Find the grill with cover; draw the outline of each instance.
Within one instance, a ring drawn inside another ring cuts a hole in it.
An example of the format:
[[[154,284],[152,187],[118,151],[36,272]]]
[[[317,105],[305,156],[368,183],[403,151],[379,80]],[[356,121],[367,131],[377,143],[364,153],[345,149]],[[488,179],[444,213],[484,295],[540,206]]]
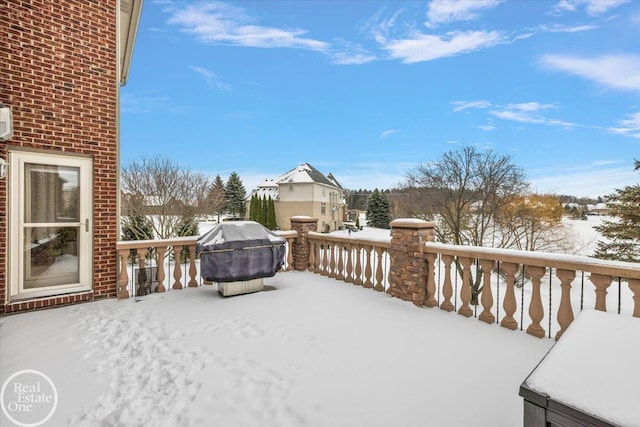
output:
[[[285,239],[272,232],[257,222],[249,221],[235,221],[217,224],[214,228],[200,237],[197,242],[196,251],[200,256],[201,264],[201,275],[204,280],[215,282],[232,282],[245,281],[273,276],[283,267],[285,254]]]

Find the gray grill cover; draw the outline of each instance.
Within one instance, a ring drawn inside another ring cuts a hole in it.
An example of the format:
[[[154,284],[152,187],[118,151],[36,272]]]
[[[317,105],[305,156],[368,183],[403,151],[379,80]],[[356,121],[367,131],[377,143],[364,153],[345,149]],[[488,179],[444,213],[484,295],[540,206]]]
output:
[[[249,221],[236,221],[217,224],[214,228],[200,237],[197,242],[196,249],[201,261],[201,275],[204,280],[216,282],[227,282],[242,281],[274,276],[283,266],[285,254],[285,239],[278,236],[257,222]]]

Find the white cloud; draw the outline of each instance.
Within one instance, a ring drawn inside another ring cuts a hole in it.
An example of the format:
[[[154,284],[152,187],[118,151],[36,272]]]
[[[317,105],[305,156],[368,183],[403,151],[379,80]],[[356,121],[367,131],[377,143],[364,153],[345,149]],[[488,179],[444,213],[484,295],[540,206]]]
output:
[[[537,113],[540,111],[555,108],[554,104],[543,104],[536,102],[529,102],[525,103],[509,104],[506,106],[499,110],[493,110],[489,113],[498,118],[505,120],[510,120],[525,123],[545,123],[546,119]]]
[[[639,113],[629,114],[626,119],[618,120],[619,127],[608,128],[610,132],[639,139],[640,139],[640,111]]]
[[[509,104],[499,109],[490,110],[490,114],[500,119],[526,123],[540,124],[570,128],[579,126],[577,124],[561,120],[547,118],[544,113],[547,110],[558,108],[553,104],[545,104],[537,102],[527,102],[523,103]]]
[[[630,1],[631,0],[561,0],[553,7],[553,12],[557,13],[568,12],[574,12],[583,7],[587,14],[591,16],[598,16],[604,14],[613,9]]]
[[[468,31],[466,32],[450,32],[443,36],[418,33],[409,38],[384,41],[383,46],[385,50],[389,51],[392,58],[399,59],[406,63],[414,63],[452,56],[462,53],[466,53],[496,45],[505,41],[502,36],[498,31]]]
[[[526,112],[533,112],[542,110],[555,108],[555,104],[543,104],[536,102],[525,102],[527,103],[509,104],[507,105],[507,109],[516,110]]]
[[[477,12],[483,9],[488,9],[496,7],[505,0],[476,0],[472,1],[466,0],[450,0],[446,1],[440,0],[433,0],[429,5],[427,13],[427,20],[424,25],[431,29],[441,24],[459,21],[466,21],[474,19],[477,15]]]
[[[390,129],[381,133],[380,138],[381,139],[383,139],[399,132],[399,131],[394,129]]]
[[[203,77],[208,86],[212,88],[215,88],[222,91],[231,91],[231,86],[228,84],[220,82],[215,73],[212,72],[204,68],[192,65],[188,67],[198,73],[202,77]]]
[[[621,163],[621,161],[619,160],[598,160],[600,161],[595,161],[591,164],[594,166],[603,166]]]
[[[546,67],[582,77],[599,83],[612,88],[626,90],[640,91],[640,55],[605,55],[598,57],[590,58],[547,54],[541,57],[540,63]]]
[[[325,52],[329,47],[328,43],[321,41],[303,37],[307,32],[302,29],[284,29],[253,24],[254,19],[248,16],[244,9],[220,2],[210,3],[186,3],[186,7],[170,8],[164,9],[171,14],[168,23],[181,26],[185,32],[192,33],[203,42],[217,44],[227,44],[241,46],[265,48],[297,48]],[[180,6],[185,5],[178,2]]]
[[[482,109],[491,108],[489,115],[500,119],[526,123],[543,124],[570,128],[578,126],[577,124],[556,119],[549,119],[544,116],[544,111],[558,108],[554,104],[534,102],[516,103],[508,104],[505,106],[495,105],[486,100],[478,101],[452,101],[454,106],[453,111],[458,112],[473,108]],[[487,131],[495,130],[496,128],[489,117],[489,124],[477,126],[482,130]]]
[[[377,59],[376,55],[375,55],[363,47],[345,40],[339,40],[343,47],[334,49],[329,54],[333,63],[340,65],[357,65],[371,62]]]
[[[515,121],[525,123],[543,123],[546,121],[544,119],[533,115],[527,112],[514,110],[494,110],[489,113],[500,119]]]
[[[539,31],[545,32],[556,33],[571,33],[587,31],[593,30],[598,28],[598,26],[592,25],[576,25],[570,26],[558,24],[554,24],[552,25],[542,25],[538,27]]]
[[[455,106],[453,109],[454,112],[459,112],[471,108],[477,108],[482,109],[487,108],[491,106],[491,102],[484,100],[477,101],[454,101],[451,103]]]

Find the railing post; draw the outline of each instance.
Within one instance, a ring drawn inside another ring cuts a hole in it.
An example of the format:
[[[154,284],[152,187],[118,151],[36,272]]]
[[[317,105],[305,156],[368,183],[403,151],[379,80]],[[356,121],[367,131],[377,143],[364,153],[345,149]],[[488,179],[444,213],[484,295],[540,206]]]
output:
[[[453,256],[447,255],[442,255],[442,261],[445,267],[443,285],[442,289],[443,301],[440,305],[441,309],[449,312],[454,311],[455,307],[451,301],[451,297],[453,296],[453,288],[451,278],[451,266],[453,262]]]
[[[364,247],[366,255],[365,270],[365,280],[363,284],[364,289],[365,288],[371,288],[373,287],[373,283],[371,280],[372,275],[371,256],[372,247],[368,245]]]
[[[285,269],[287,271],[292,271],[293,269],[293,253],[292,251],[294,239],[292,238],[287,238],[288,249],[287,254],[287,265]],[[310,264],[311,266],[311,261]]]
[[[631,291],[633,292],[634,296],[633,295],[634,304],[633,317],[640,317],[640,279],[629,279],[628,285]]]
[[[190,245],[188,248],[190,259],[190,264],[189,271],[190,279],[188,283],[189,288],[190,287],[197,287],[198,283],[196,277],[197,272],[195,262],[195,254],[196,248],[195,243],[194,245]]]
[[[173,278],[174,276],[174,282],[171,288],[177,290],[183,288],[181,281],[182,272],[181,270],[180,259],[183,246],[174,245],[173,248],[175,260]]]
[[[495,262],[491,260],[481,260],[480,263],[483,273],[483,281],[481,297],[481,302],[483,309],[482,313],[479,315],[479,319],[489,324],[495,323],[495,316],[491,311],[494,301],[491,286],[491,275]]]
[[[532,321],[527,329],[527,333],[540,338],[545,337],[545,331],[541,325],[541,321],[544,315],[540,289],[541,283],[541,279],[544,275],[546,270],[544,267],[536,267],[530,266],[526,268],[531,277],[532,285],[532,291],[529,309],[529,315]]]
[[[329,247],[329,243],[325,241],[321,243],[322,257],[321,270],[320,274],[323,276],[328,276],[329,274],[329,253],[328,255]]]
[[[356,259],[355,273],[354,282],[353,280],[354,285],[361,285],[363,284],[362,277],[362,264],[361,260],[362,254],[362,245],[356,243],[355,247]]]
[[[128,248],[123,250],[119,250],[118,254],[120,258],[120,271],[117,280],[117,299],[128,299],[130,296],[127,288],[128,284],[127,261],[130,251]]]
[[[156,247],[157,259],[156,263],[157,265],[157,281],[158,283],[156,288],[156,292],[165,292],[166,288],[163,283],[165,278],[164,263],[164,259],[167,247],[163,246]]]
[[[376,265],[375,282],[374,290],[379,291],[384,291],[384,286],[382,282],[384,277],[382,263],[383,248],[379,247],[375,247],[374,249],[377,255]]]
[[[429,307],[434,307],[438,305],[435,295],[436,295],[435,270],[436,254],[428,253],[427,252],[426,257],[427,261],[428,273],[426,289],[426,296],[425,305]]]
[[[308,270],[312,272],[316,272],[317,266],[316,260],[317,256],[317,241],[309,241],[310,248],[309,255],[309,261]],[[292,267],[293,259],[291,255],[291,262],[290,260],[288,270],[293,270],[293,265]],[[290,244],[290,248],[289,253],[291,254],[292,250],[293,240],[289,242]]]
[[[463,270],[462,281],[460,293],[461,305],[457,313],[466,317],[470,317],[473,315],[473,311],[469,305],[471,298],[471,277],[470,270],[472,262],[472,258],[460,257],[459,260]]]
[[[571,304],[570,291],[571,293],[571,284],[576,275],[575,271],[559,269],[555,272],[561,283],[561,299],[557,315],[558,322],[561,328],[557,333],[554,340],[559,340],[562,335],[566,330],[573,320],[574,318],[573,310]]]
[[[610,285],[612,281],[612,277],[598,274],[591,274],[590,280],[594,285],[596,289],[595,291],[596,299],[594,308],[597,310],[606,312],[606,301],[607,289]]]
[[[338,251],[338,256],[337,273],[335,277],[336,280],[344,281],[345,276],[343,270],[344,270],[343,249],[343,244],[341,243],[336,244]]]
[[[297,271],[305,271],[309,268],[310,254],[310,245],[308,239],[308,232],[317,230],[318,219],[305,216],[295,216],[290,219],[291,225],[291,229],[297,231],[298,235],[294,241],[292,250],[293,252],[293,268]]]
[[[351,242],[350,241],[347,245],[348,250],[347,255],[347,262],[346,267],[345,282],[348,283],[353,283],[353,267],[352,258],[353,246]]]
[[[418,306],[424,305],[427,298],[426,288],[428,272],[428,266],[423,254],[423,244],[428,241],[434,241],[435,223],[416,219],[397,219],[391,222],[391,239],[389,281],[389,294],[407,301],[411,301]]]
[[[336,268],[335,253],[337,246],[338,245],[334,242],[330,242],[332,243],[327,243],[327,245],[330,251],[330,259],[329,266],[330,270],[328,276],[330,278],[336,278]]]
[[[502,266],[506,274],[506,280],[507,284],[504,298],[503,307],[505,312],[505,316],[501,322],[501,326],[513,330],[517,329],[518,325],[517,321],[515,320],[513,316],[516,311],[517,307],[515,295],[515,273],[518,267],[518,264],[508,263],[503,263]]]

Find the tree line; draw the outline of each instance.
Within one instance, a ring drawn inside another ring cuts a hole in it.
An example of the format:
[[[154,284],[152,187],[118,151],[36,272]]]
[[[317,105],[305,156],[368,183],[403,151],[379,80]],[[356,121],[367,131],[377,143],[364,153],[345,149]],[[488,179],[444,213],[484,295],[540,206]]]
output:
[[[159,156],[149,158],[144,157],[123,167],[121,173],[122,207],[122,239],[127,240],[167,239],[178,236],[198,235],[197,222],[204,216],[215,215],[219,223],[223,215],[231,219],[244,219],[246,190],[238,174],[232,171],[225,183],[219,175],[212,180],[204,174],[181,167],[175,162]]]
[[[605,199],[577,200],[571,197],[532,193],[523,170],[509,156],[471,146],[445,152],[439,160],[421,164],[407,172],[403,182],[391,190],[346,190],[345,198],[350,209],[366,210],[368,226],[388,228],[392,218],[419,218],[436,222],[437,241],[459,245],[488,246],[525,250],[570,253],[575,250],[573,237],[562,221],[563,215],[569,213],[563,206],[563,202],[601,201]],[[244,219],[246,191],[238,174],[233,171],[225,183],[218,174],[212,182],[202,174],[183,169],[169,160],[156,157],[131,163],[121,171],[126,210],[123,220],[123,238],[128,239],[165,238],[197,233],[196,219],[202,215],[217,215],[218,222],[222,215],[232,218]],[[617,190],[605,198],[611,210],[613,219],[605,221],[597,229],[607,240],[598,243],[595,257],[640,262],[640,195],[639,184]],[[275,206],[269,197],[253,195],[248,218],[275,229]],[[640,170],[640,163],[635,160],[635,170]]]

